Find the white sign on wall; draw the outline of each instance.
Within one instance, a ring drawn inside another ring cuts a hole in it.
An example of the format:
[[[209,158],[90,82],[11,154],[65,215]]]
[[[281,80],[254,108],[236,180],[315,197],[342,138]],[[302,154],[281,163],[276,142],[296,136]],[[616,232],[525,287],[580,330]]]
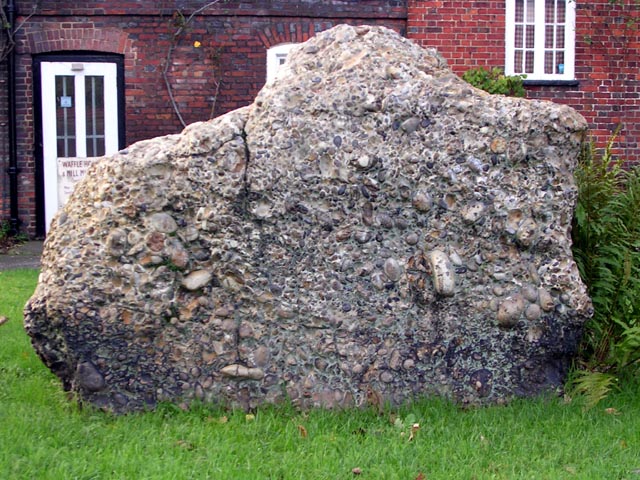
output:
[[[77,158],[75,157],[62,157],[57,159],[57,173],[58,199],[59,207],[62,207],[67,201],[76,185],[85,175],[89,167],[98,157]]]

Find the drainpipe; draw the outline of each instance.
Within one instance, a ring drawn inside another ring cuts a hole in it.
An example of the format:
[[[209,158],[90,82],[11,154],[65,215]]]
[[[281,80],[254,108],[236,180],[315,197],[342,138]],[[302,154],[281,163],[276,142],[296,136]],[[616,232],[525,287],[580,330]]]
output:
[[[19,233],[19,228],[20,222],[18,214],[18,176],[19,172],[17,158],[16,111],[16,63],[15,48],[12,48],[7,58],[8,82],[8,104],[9,126],[9,166],[7,170],[9,178],[10,212],[10,234],[15,235]],[[14,0],[8,0],[6,7],[6,11],[7,19],[11,29],[15,29],[16,10]],[[6,35],[10,35],[9,31]]]

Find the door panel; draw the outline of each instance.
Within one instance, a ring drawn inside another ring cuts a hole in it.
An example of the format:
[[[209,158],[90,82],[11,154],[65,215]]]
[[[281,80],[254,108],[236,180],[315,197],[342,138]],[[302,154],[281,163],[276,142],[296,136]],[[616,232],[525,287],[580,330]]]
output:
[[[59,208],[65,204],[76,183],[85,175],[87,169],[95,158],[117,152],[119,147],[117,67],[115,63],[44,62],[40,63],[41,87],[43,168],[44,180],[45,226],[47,231],[53,217]]]

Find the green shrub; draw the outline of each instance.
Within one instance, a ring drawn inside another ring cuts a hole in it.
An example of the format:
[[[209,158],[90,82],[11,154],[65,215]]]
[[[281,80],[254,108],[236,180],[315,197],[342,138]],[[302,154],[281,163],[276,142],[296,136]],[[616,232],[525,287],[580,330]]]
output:
[[[0,221],[0,254],[6,252],[16,245],[22,244],[28,240],[28,236],[20,233],[16,234],[12,230],[11,225],[9,221]]]
[[[640,167],[624,170],[621,159],[615,159],[611,152],[617,131],[602,153],[598,153],[592,141],[583,146],[580,162],[575,175],[578,187],[578,198],[573,225],[573,254],[594,306],[594,317],[586,324],[576,371],[571,382],[574,392],[585,394],[587,398],[587,405],[594,405],[614,387],[619,378],[629,375],[637,375],[640,365]]]
[[[521,97],[525,97],[526,92],[523,86],[523,81],[526,76],[522,75],[509,76],[505,75],[501,69],[496,67],[490,70],[485,69],[480,67],[468,70],[463,74],[462,78],[467,82],[476,87],[486,91],[492,94],[501,94],[509,96]]]

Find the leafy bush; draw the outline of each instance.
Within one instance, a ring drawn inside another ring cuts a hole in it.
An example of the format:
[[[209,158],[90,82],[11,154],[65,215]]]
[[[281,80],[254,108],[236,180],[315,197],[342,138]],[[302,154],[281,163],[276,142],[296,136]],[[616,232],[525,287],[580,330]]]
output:
[[[624,170],[620,159],[616,160],[612,154],[612,146],[615,139],[615,133],[602,153],[597,152],[592,141],[584,145],[576,175],[578,198],[572,230],[574,256],[582,278],[592,299],[595,312],[593,318],[586,324],[576,371],[571,382],[574,392],[586,394],[587,405],[594,405],[603,398],[621,377],[628,375],[636,375],[640,369],[640,167]]]
[[[526,76],[524,75],[506,76],[500,68],[495,68],[488,70],[480,67],[468,70],[463,74],[462,78],[467,82],[476,87],[486,91],[492,94],[501,94],[509,96],[521,97],[525,97],[526,92],[523,86],[523,81]]]
[[[9,221],[0,221],[0,254],[5,253],[9,250],[16,245],[22,244],[28,240],[27,235],[13,232]]]

